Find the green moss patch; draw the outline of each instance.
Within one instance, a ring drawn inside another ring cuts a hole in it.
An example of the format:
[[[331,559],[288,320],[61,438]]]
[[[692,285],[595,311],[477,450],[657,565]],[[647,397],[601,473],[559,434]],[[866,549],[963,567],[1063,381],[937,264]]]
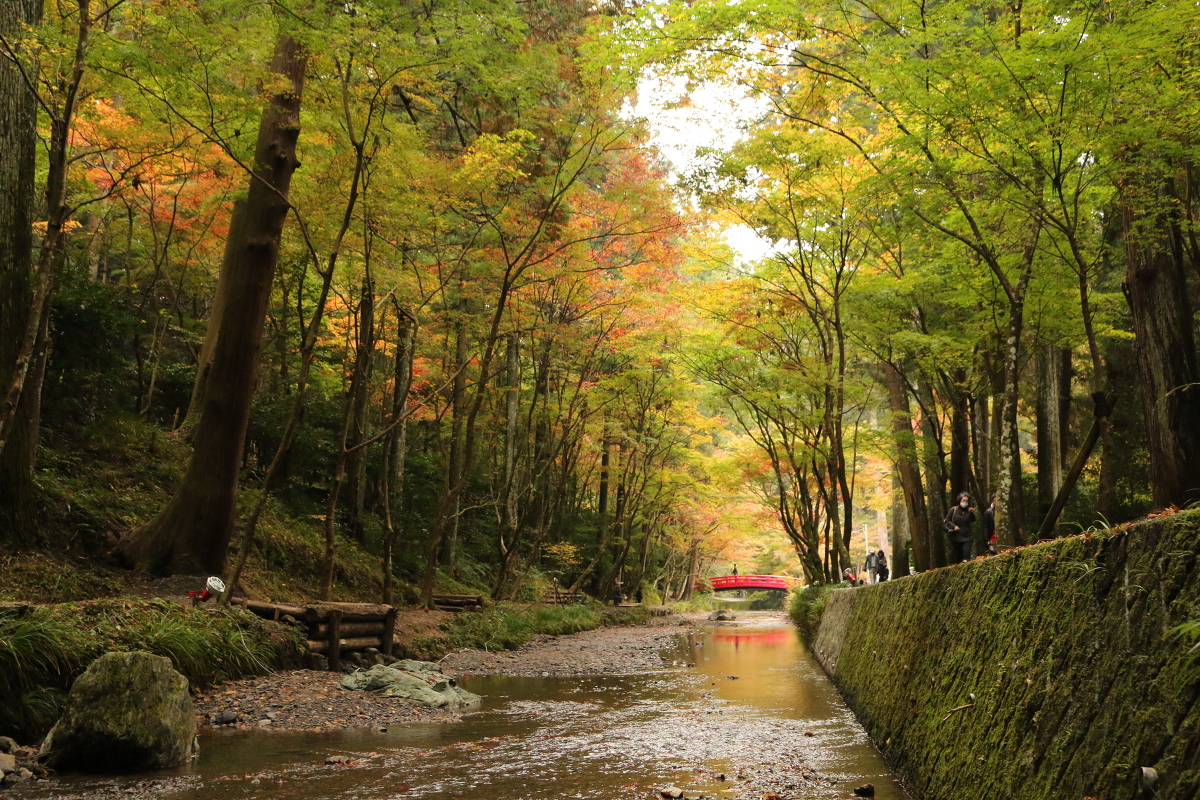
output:
[[[1196,798],[1200,784],[1200,679],[1188,623],[1200,619],[1200,512],[1186,512],[1147,521],[1124,530],[1083,534],[880,585],[828,592],[813,649],[881,750],[917,797],[938,800],[965,797],[1003,797],[1030,800],[1094,797],[1117,800],[1143,797],[1142,767],[1157,770],[1153,797]]]

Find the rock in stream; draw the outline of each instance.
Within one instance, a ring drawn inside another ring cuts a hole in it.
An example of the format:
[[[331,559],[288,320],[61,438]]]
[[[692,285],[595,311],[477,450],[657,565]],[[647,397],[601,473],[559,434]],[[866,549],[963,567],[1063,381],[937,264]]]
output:
[[[455,680],[443,673],[439,665],[435,663],[410,660],[401,660],[390,666],[377,665],[365,671],[352,673],[341,680],[338,688],[374,692],[389,697],[393,697],[426,707],[442,709],[477,705],[482,697],[457,687]]]
[[[174,669],[170,659],[144,652],[116,652],[106,654],[97,659],[72,685],[64,713],[43,742],[38,758],[54,769],[84,772],[127,772],[175,766],[188,760],[195,753],[197,724],[187,678]]]

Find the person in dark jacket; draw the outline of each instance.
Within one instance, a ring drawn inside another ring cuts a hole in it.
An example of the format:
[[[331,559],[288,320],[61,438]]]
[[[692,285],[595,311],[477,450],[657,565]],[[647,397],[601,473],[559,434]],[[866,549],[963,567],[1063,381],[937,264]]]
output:
[[[876,567],[878,579],[880,582],[888,580],[890,574],[886,554],[882,549],[879,549],[877,557],[877,565]]]
[[[996,502],[994,496],[982,515],[982,520],[984,531],[984,537],[987,543],[988,552],[992,554],[997,553],[997,540],[995,530],[995,518]]]
[[[972,525],[976,521],[975,509],[970,507],[968,494],[964,492],[958,495],[955,505],[948,514],[946,520],[946,530],[951,542],[952,563],[960,563],[971,559],[973,546]]]

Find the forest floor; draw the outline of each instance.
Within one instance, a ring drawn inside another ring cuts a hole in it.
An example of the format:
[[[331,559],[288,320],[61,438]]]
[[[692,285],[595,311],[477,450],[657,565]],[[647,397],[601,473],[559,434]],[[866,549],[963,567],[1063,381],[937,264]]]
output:
[[[426,721],[445,722],[458,718],[458,712],[417,708],[394,698],[338,688],[342,673],[295,670],[225,682],[196,694],[195,703],[200,725],[212,725],[220,712],[230,712],[237,718],[232,727],[319,732],[352,727],[381,728],[396,724]],[[453,678],[480,675],[548,676],[640,673],[665,667],[661,654],[681,627],[705,614],[653,617],[643,626],[605,627],[564,636],[536,636],[516,651],[459,650],[448,654],[440,664]],[[408,637],[437,624],[435,619],[449,614],[405,609],[398,615],[397,626]]]

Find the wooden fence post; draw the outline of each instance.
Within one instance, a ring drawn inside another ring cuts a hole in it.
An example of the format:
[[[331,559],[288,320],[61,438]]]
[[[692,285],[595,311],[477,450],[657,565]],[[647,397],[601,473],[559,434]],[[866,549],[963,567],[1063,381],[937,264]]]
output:
[[[341,671],[340,648],[340,624],[342,614],[340,610],[330,610],[328,617],[328,660],[331,671]]]
[[[382,652],[389,657],[393,655],[394,637],[395,636],[394,629],[396,617],[396,612],[395,608],[390,608],[387,612],[384,619],[384,629],[382,635]]]

